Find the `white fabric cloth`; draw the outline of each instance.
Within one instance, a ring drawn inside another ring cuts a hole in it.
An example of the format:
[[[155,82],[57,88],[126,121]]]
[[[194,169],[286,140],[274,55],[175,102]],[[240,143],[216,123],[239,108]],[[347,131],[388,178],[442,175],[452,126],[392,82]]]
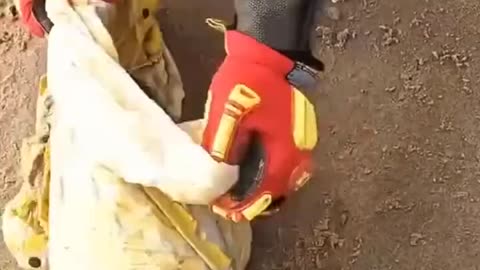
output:
[[[228,190],[236,180],[238,168],[216,162],[185,132],[176,125],[158,105],[147,97],[118,62],[118,56],[112,40],[92,6],[85,1],[74,1],[76,6],[72,8],[67,0],[47,1],[47,12],[54,25],[49,36],[47,76],[49,89],[55,104],[50,141],[51,153],[50,216],[49,261],[51,270],[131,270],[135,269],[170,270],[209,269],[204,262],[179,233],[157,214],[151,203],[135,184],[158,188],[175,201],[192,205],[203,205]],[[251,233],[248,223],[232,224],[220,220],[204,206],[189,206],[199,225],[198,229],[210,242],[214,243],[233,258],[232,269],[244,269],[249,256]]]

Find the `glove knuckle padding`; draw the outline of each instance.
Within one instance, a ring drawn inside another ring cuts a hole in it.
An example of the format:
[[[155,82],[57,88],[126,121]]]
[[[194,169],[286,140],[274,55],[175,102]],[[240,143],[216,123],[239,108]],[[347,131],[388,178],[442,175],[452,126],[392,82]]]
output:
[[[228,160],[233,158],[229,156],[233,141],[238,142],[237,138],[240,121],[256,106],[260,104],[261,100],[259,95],[253,90],[242,84],[237,84],[229,93],[227,98],[214,101],[218,107],[223,105],[223,112],[216,114],[212,114],[218,118],[216,119],[209,119],[215,126],[215,131],[210,143],[210,154],[215,158],[219,160]]]

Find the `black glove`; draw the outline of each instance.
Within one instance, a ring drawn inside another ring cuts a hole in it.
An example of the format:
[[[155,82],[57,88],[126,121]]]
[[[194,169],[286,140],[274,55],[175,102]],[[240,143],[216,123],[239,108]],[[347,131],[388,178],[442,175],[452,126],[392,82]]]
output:
[[[234,26],[235,29],[250,36],[285,55],[293,60],[302,62],[318,70],[323,70],[323,64],[312,56],[310,46],[310,36],[314,26],[314,15],[316,10],[323,4],[323,0],[235,0],[235,6],[236,14]]]

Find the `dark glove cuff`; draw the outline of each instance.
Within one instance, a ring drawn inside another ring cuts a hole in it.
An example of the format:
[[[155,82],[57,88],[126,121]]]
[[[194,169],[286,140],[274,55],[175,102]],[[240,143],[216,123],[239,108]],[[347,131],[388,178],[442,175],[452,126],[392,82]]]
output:
[[[52,27],[53,27],[53,23],[51,21],[48,17],[46,10],[45,4],[46,0],[35,0],[34,2],[33,0],[32,12],[34,16],[41,26],[46,33],[49,33]]]
[[[235,29],[256,39],[256,40],[280,51],[308,51],[309,47],[310,34],[314,24],[314,15],[317,8],[322,0],[235,0],[235,10],[236,12]]]
[[[235,0],[235,4],[236,12],[233,25],[226,27],[231,30],[236,30],[243,33],[272,48],[292,60],[303,63],[313,68],[318,71],[324,71],[324,66],[322,62],[313,57],[310,47],[310,36],[314,23],[314,15],[315,11],[322,4],[322,0]]]

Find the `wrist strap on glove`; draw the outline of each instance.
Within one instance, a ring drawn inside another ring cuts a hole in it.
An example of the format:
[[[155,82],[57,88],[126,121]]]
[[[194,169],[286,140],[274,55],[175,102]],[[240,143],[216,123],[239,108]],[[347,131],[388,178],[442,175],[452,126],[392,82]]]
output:
[[[294,87],[304,90],[313,89],[316,83],[318,71],[323,71],[324,64],[312,56],[310,52],[286,52],[278,51],[258,41],[254,42],[254,38],[234,30],[235,24],[228,24],[223,20],[211,18],[207,18],[206,23],[212,28],[225,34],[228,32],[234,32],[228,36],[230,37],[228,42],[234,43],[251,44],[255,44],[255,50],[252,50],[252,46],[248,46],[241,48],[243,46],[236,44],[230,44],[234,49],[232,53],[237,54],[244,54],[253,57],[261,63],[264,63],[266,58],[270,58],[266,64],[271,66],[274,70],[278,60],[284,63],[288,61],[294,63],[286,65],[291,65],[290,70],[284,73],[286,79]],[[225,46],[227,49],[227,39],[225,39]],[[226,54],[229,54],[228,49]],[[243,42],[247,40],[249,42]]]

